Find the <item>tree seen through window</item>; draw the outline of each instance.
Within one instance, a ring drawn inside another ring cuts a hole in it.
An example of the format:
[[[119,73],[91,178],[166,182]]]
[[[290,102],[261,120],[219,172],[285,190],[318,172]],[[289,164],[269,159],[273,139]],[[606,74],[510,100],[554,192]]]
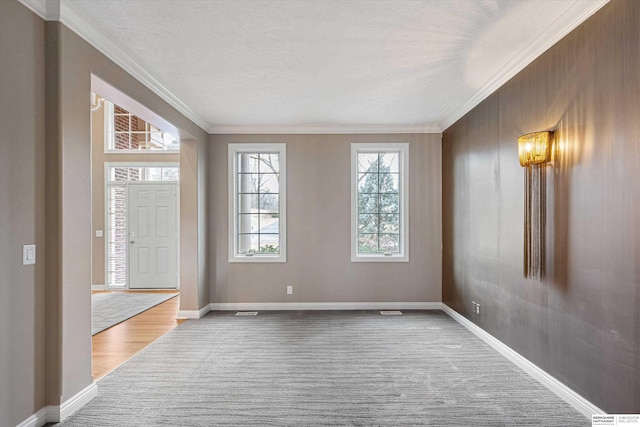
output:
[[[242,153],[237,155],[238,185],[238,253],[245,254],[280,253],[280,221],[279,208],[280,204],[279,171],[279,153]]]
[[[379,152],[377,153],[358,153],[358,216],[357,220],[358,238],[358,253],[398,253],[400,249],[400,223],[399,152]]]

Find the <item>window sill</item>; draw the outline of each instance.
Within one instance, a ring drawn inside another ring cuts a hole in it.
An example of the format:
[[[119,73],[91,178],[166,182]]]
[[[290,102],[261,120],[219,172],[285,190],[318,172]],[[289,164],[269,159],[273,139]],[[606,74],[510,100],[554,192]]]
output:
[[[120,150],[105,150],[103,154],[139,154],[143,155],[156,154],[180,154],[180,150],[153,150],[131,149],[124,149]]]
[[[252,256],[240,255],[236,255],[229,258],[229,263],[286,263],[286,256],[282,255],[275,256],[271,255],[256,255]]]
[[[400,254],[388,256],[381,254],[364,255],[362,254],[352,254],[351,262],[409,262],[409,256],[404,254]]]

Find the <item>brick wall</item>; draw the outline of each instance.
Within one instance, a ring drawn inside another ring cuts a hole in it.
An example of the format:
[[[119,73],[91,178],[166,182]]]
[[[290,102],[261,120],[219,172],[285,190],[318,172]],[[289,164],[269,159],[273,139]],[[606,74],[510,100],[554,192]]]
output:
[[[140,169],[136,167],[115,167],[113,170],[113,175],[112,180],[117,181],[140,181]]]
[[[114,129],[115,133],[114,138],[114,149],[136,149],[140,148],[140,140],[144,141],[144,134],[138,134],[133,132],[145,132],[145,122],[121,107],[114,105]]]

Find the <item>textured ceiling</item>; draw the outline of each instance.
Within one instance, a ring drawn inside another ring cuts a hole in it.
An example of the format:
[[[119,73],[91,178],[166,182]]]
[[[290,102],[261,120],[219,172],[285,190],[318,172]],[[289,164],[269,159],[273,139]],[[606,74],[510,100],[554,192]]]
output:
[[[426,0],[422,1],[350,0],[252,1],[178,0],[68,0],[69,4],[185,104],[209,122],[214,131],[301,127],[330,128],[368,126],[380,128],[413,127],[417,130],[447,127],[501,75],[522,62],[522,52],[536,52],[549,39],[566,30],[559,25],[568,20],[567,15],[581,13],[603,0]]]

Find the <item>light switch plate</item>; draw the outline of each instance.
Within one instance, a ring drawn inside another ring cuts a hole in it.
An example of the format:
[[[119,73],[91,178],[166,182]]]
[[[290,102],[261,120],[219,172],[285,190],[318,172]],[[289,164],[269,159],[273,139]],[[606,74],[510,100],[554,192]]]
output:
[[[103,230],[96,230],[95,232],[95,236],[98,238],[102,238],[104,234],[103,235]]]
[[[32,265],[36,263],[36,245],[23,245],[23,265]]]

